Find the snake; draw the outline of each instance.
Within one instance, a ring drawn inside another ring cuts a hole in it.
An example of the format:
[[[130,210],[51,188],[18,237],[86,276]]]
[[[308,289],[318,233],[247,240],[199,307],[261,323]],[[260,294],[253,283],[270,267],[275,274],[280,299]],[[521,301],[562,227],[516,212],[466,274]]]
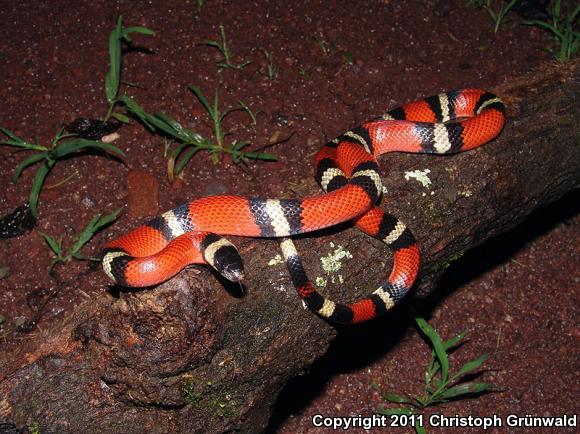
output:
[[[400,220],[377,205],[383,190],[377,157],[388,152],[451,154],[469,150],[487,143],[499,135],[505,123],[505,107],[499,96],[482,89],[465,89],[444,93],[406,104],[347,131],[320,148],[314,159],[315,177],[325,193],[303,198],[276,199],[230,195],[218,195],[203,197],[174,208],[106,244],[101,254],[103,269],[116,285],[128,287],[151,287],[169,279],[191,264],[207,264],[229,281],[242,282],[245,276],[242,258],[235,246],[223,236],[227,235],[278,239],[291,280],[299,296],[312,311],[331,322],[342,324],[360,323],[380,316],[400,302],[413,286],[419,272],[420,256],[418,244],[410,229]],[[293,241],[293,236],[328,228],[349,221],[365,233],[381,241],[393,252],[392,272],[372,293],[352,303],[338,303],[319,293],[308,277]]]

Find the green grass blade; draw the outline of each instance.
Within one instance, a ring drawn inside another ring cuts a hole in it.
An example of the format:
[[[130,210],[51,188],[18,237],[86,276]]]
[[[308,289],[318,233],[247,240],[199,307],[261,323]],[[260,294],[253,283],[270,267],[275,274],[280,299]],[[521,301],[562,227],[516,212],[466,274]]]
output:
[[[138,117],[141,122],[151,131],[156,133],[161,132],[169,136],[182,141],[194,140],[200,138],[200,136],[184,128],[175,120],[166,114],[160,113],[152,115],[144,111],[142,107],[131,97],[122,96],[119,101],[123,103],[131,113]]]
[[[462,339],[467,335],[467,331],[463,331],[456,336],[446,341],[443,341],[443,345],[446,351],[453,348],[454,347],[458,344],[459,344]]]
[[[479,368],[485,361],[488,357],[487,352],[478,358],[468,362],[461,367],[452,377],[452,381],[460,378],[464,375]]]
[[[112,104],[115,100],[118,93],[120,79],[121,59],[121,39],[123,35],[122,26],[122,17],[119,15],[115,29],[109,34],[109,57],[110,67],[105,78],[105,89],[108,102]]]
[[[79,138],[75,138],[65,142],[60,143],[53,152],[53,157],[57,159],[84,150],[99,149],[111,154],[116,154],[122,157],[126,157],[125,153],[115,146],[109,143]]]
[[[143,34],[151,36],[155,36],[155,32],[152,30],[148,28],[140,26],[131,26],[124,29],[123,36],[125,38],[131,33],[136,33]]]
[[[136,116],[150,131],[155,132],[155,127],[148,122],[148,115],[138,103],[131,97],[124,95],[119,97],[118,101],[122,103],[126,106],[127,110]]]
[[[31,212],[35,219],[38,217],[37,205],[41,189],[46,178],[55,163],[50,161],[45,161],[39,168],[36,173],[29,196],[29,201]]]
[[[0,127],[0,132],[1,132],[8,137],[13,141],[17,143],[20,143],[25,144],[26,142],[10,130],[6,129],[7,128]]]
[[[105,92],[107,99],[107,101],[111,104],[113,104],[115,99],[116,93],[117,95],[118,84],[115,84],[115,83],[112,72],[110,70],[106,73],[105,78]]]
[[[7,136],[10,140],[4,140],[0,141],[0,144],[17,147],[28,150],[35,150],[44,151],[48,150],[46,147],[29,143],[24,140],[6,128],[0,127],[0,132]]]
[[[447,382],[449,369],[449,364],[448,357],[440,337],[439,336],[433,327],[432,327],[422,318],[416,315],[415,320],[418,326],[425,335],[428,338],[432,345],[440,365],[441,365],[441,373],[442,377],[441,381],[443,384]]]
[[[205,40],[201,42],[203,43],[201,44],[213,47],[218,48],[223,55],[223,50],[221,45],[216,41],[210,40]]]
[[[52,237],[51,236],[41,232],[40,234],[53,252],[59,257],[61,256],[62,250],[61,245]]]
[[[466,395],[476,394],[484,392],[490,390],[491,386],[486,383],[481,383],[469,382],[467,383],[463,383],[452,387],[439,394],[437,398],[439,401],[444,400],[444,401]]]
[[[102,214],[98,214],[92,218],[88,225],[84,229],[79,235],[74,245],[70,248],[68,252],[71,256],[76,257],[80,255],[79,252],[82,247],[102,228],[115,220],[120,212],[121,212],[122,208],[121,208],[104,216]]]
[[[393,403],[406,404],[413,404],[413,401],[407,397],[398,394],[392,393],[385,393],[383,396],[384,399],[388,401]]]
[[[199,147],[192,147],[183,153],[183,155],[179,159],[175,165],[174,172],[176,175],[179,174],[191,159],[200,149]]]
[[[189,85],[188,88],[192,91],[203,106],[213,119],[213,111],[207,99],[201,90],[201,89],[193,85]],[[216,94],[217,96],[217,91]]]
[[[239,100],[238,102],[242,110],[246,112],[250,117],[252,121],[252,125],[256,125],[257,124],[257,120],[256,117],[252,111],[247,104],[246,105],[243,101]]]
[[[102,214],[96,214],[90,221],[87,225],[79,235],[76,241],[73,245],[68,252],[71,256],[75,254],[91,239],[95,232],[95,226],[100,218]]]
[[[276,155],[271,154],[267,153],[253,152],[243,153],[243,157],[250,159],[256,160],[271,161],[277,161],[278,159]]]
[[[125,124],[131,123],[129,117],[121,113],[117,112],[113,112],[111,115],[112,118],[116,119],[121,122]]]
[[[178,138],[185,142],[195,142],[203,140],[202,136],[184,127],[176,120],[170,116],[164,113],[156,113],[154,116],[159,119],[160,119],[168,125],[175,130],[177,137]]]
[[[177,160],[182,151],[190,146],[195,147],[195,145],[194,144],[186,143],[181,143],[172,151],[170,159]]]
[[[30,156],[20,163],[17,167],[13,176],[13,179],[16,183],[20,177],[24,169],[48,157],[49,153],[47,152],[39,152],[41,153],[34,154]]]

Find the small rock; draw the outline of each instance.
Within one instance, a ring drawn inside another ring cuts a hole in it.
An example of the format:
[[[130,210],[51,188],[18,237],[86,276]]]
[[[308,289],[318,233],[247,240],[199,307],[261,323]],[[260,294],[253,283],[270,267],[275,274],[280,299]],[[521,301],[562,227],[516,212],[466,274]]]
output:
[[[86,208],[92,208],[94,205],[94,203],[90,198],[86,197],[82,199],[81,202]]]
[[[36,221],[32,214],[29,204],[27,203],[18,207],[11,213],[0,218],[0,239],[10,238],[22,235],[32,229],[36,225]]]
[[[99,140],[103,137],[111,134],[118,130],[123,125],[119,122],[104,122],[100,120],[84,118],[77,118],[77,119],[65,127],[68,132],[76,134],[80,137],[91,140]]]

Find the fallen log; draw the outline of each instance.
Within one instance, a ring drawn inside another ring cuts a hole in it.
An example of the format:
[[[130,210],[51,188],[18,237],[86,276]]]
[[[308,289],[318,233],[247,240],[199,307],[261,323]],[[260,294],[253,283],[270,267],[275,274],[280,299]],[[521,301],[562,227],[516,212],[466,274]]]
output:
[[[291,285],[283,264],[268,266],[266,258],[273,258],[278,252],[277,244],[269,240],[235,240],[246,262],[248,275],[246,295],[205,270],[189,270],[154,290],[110,293],[78,307],[67,319],[42,332],[15,351],[0,356],[0,422],[9,421],[20,427],[35,422],[53,432],[220,432],[227,431],[258,432],[266,426],[275,399],[286,382],[322,355],[340,330],[303,308]],[[444,158],[414,155],[387,156],[398,163],[385,180],[388,193],[382,205],[407,223],[420,241],[422,256],[422,276],[415,294],[428,294],[449,262],[462,252],[518,224],[535,209],[557,199],[580,185],[580,148],[578,144],[578,111],[579,79],[578,61],[561,66],[549,65],[539,71],[493,89],[507,104],[509,121],[502,135],[494,142],[471,152]],[[315,254],[331,239],[358,255],[345,271],[346,284],[360,284],[349,292],[329,291],[335,299],[349,301],[367,293],[381,278],[389,264],[380,264],[385,247],[345,226],[297,240],[311,274],[321,273]],[[430,188],[414,184],[400,185],[404,169],[429,167]],[[383,329],[388,318],[357,328],[362,333],[373,327]],[[312,182],[298,189],[298,195],[316,193]]]

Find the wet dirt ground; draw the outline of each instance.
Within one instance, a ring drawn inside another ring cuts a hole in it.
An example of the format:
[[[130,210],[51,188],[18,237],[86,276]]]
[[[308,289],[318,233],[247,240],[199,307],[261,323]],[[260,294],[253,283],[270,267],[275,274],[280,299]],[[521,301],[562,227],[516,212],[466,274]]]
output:
[[[219,86],[220,103],[225,109],[243,101],[256,115],[255,126],[244,112],[234,112],[223,121],[230,141],[250,141],[252,150],[277,142],[266,150],[279,158],[277,162],[250,162],[247,168],[236,165],[226,155],[215,165],[207,153],[199,152],[186,168],[181,182],[169,183],[162,138],[149,134],[137,121],[122,129],[117,145],[128,155],[124,162],[99,155],[83,155],[58,162],[48,177],[40,198],[38,227],[24,236],[0,241],[0,265],[9,267],[9,276],[0,279],[1,351],[11,351],[38,330],[66,316],[80,302],[104,295],[109,281],[97,268],[76,260],[55,268],[56,278],[48,273],[52,256],[40,233],[49,234],[69,244],[93,216],[138,202],[128,186],[144,178],[159,189],[159,197],[139,213],[129,207],[113,226],[94,237],[83,252],[95,256],[104,243],[158,213],[190,199],[218,193],[283,197],[312,174],[311,160],[320,145],[340,132],[397,105],[448,90],[469,87],[491,87],[550,62],[549,38],[537,28],[521,25],[521,18],[511,12],[496,35],[488,15],[462,1],[267,2],[206,1],[200,8],[197,1],[133,2],[120,1],[30,2],[1,2],[3,24],[0,28],[0,125],[31,141],[49,144],[57,130],[78,117],[102,118],[108,109],[102,83],[108,68],[107,39],[119,14],[127,24],[145,26],[156,31],[156,37],[135,36],[133,49],[124,54],[122,79],[139,87],[122,88],[149,111],[167,111],[189,128],[211,137],[210,119],[187,86],[196,84],[211,99]],[[477,415],[557,415],[577,412],[578,381],[578,238],[577,197],[571,196],[544,210],[511,233],[476,250],[450,268],[436,295],[419,303],[444,338],[469,329],[469,340],[452,359],[457,364],[489,352],[483,379],[494,385],[498,392],[433,408],[426,413]],[[429,351],[401,308],[391,321],[408,321],[408,332],[400,341],[372,335],[353,350],[353,337],[345,333],[339,337],[327,355],[289,386],[277,404],[270,432],[325,432],[311,426],[311,415],[369,414],[385,403],[380,396],[385,391],[419,391]],[[4,146],[0,148],[0,215],[6,214],[26,201],[35,170],[27,169],[16,184],[10,178],[25,154]],[[219,52],[202,42],[219,39],[219,24],[224,26],[234,63],[250,62],[245,68],[218,70]],[[388,164],[408,164],[408,158],[388,157]],[[270,78],[267,66],[276,65],[276,73]]]

